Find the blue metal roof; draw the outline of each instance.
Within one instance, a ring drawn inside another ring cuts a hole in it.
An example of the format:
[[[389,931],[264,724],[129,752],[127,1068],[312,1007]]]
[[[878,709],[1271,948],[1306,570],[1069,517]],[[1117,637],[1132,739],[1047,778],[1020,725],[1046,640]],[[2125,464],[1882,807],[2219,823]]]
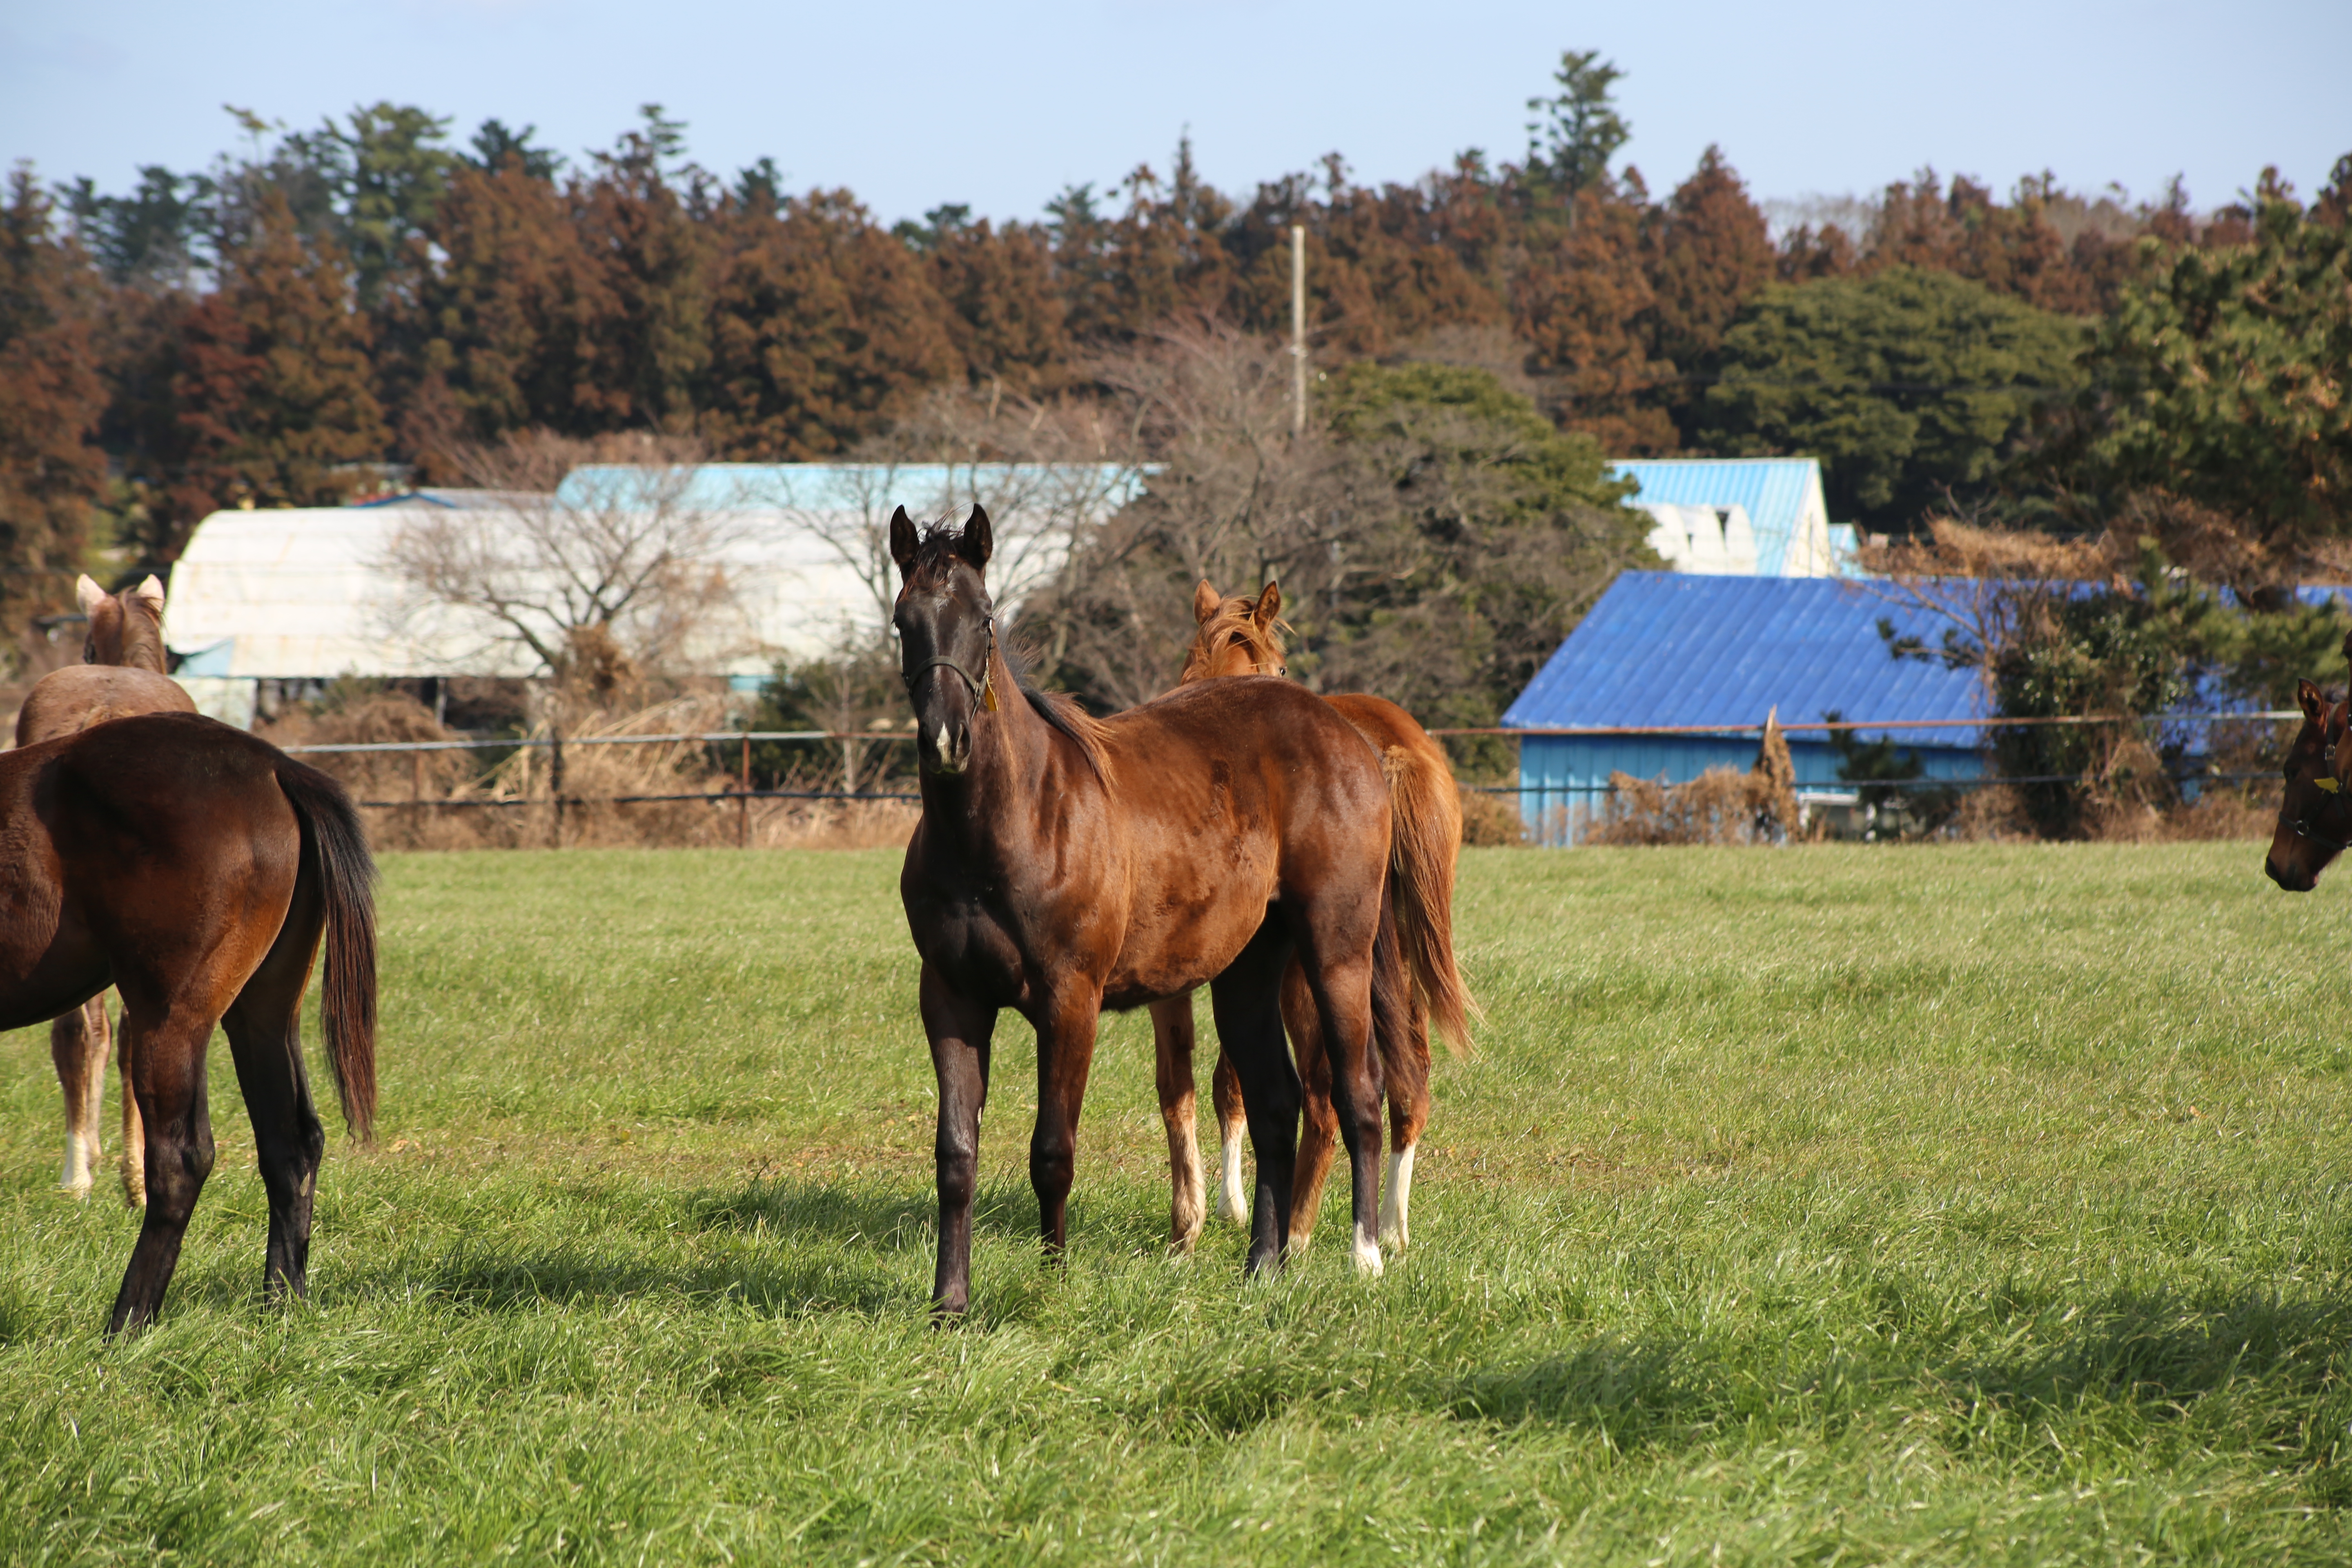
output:
[[[1939,647],[1948,622],[1864,584],[1835,579],[1718,576],[1629,571],[1620,575],[1501,719],[1505,726],[1755,726],[1776,706],[1783,723],[1817,721],[1831,709],[1857,721],[1979,719],[1986,714],[1985,693],[1977,672],[1891,655],[1876,624],[1885,618],[1897,632]],[[1976,747],[1978,730],[1958,727],[1893,732],[1907,746]]]
[[[1815,458],[1780,458],[1627,460],[1609,465],[1617,477],[1633,479],[1639,487],[1633,501],[1727,507],[1739,504],[1747,513],[1758,545],[1757,574],[1774,577],[1785,571],[1787,552],[1803,515],[1806,500],[1820,486],[1820,463]]]

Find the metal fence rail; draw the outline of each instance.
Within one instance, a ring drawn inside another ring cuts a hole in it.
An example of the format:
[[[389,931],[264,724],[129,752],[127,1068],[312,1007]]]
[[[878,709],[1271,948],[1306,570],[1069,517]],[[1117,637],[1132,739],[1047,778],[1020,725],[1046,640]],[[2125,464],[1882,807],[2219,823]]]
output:
[[[559,839],[565,812],[586,806],[736,802],[739,844],[749,845],[749,805],[755,800],[919,803],[921,795],[913,790],[755,789],[751,786],[751,748],[754,742],[844,745],[896,744],[917,739],[908,731],[729,731],[569,737],[561,735],[478,737],[439,741],[299,743],[280,748],[292,754],[372,755],[450,752],[541,750],[551,752],[556,765],[550,793],[538,796],[362,800],[357,805],[379,810],[450,811],[551,808]],[[588,797],[566,794],[561,784],[562,752],[574,747],[657,744],[731,744],[739,747],[737,782],[726,790]],[[2268,723],[2302,720],[2297,710],[2158,715],[2124,714],[1936,720],[1852,720],[1798,721],[1776,726],[1785,733],[1959,730],[1978,731],[2051,726]],[[1761,736],[1766,727],[1759,723],[1636,726],[1452,727],[1428,731],[1433,737],[1605,738],[1703,736],[1730,740]],[[1984,773],[1964,777],[1853,780],[1799,784],[1800,795],[1877,793],[1894,795],[2077,782],[2075,774],[2018,776]],[[1566,801],[1613,795],[1617,786],[1607,782],[1540,784],[1461,785],[1466,793],[1531,799],[1538,814],[1569,807]],[[2274,775],[2271,771],[2221,773],[2189,768],[2165,773],[2174,784],[2233,784]]]

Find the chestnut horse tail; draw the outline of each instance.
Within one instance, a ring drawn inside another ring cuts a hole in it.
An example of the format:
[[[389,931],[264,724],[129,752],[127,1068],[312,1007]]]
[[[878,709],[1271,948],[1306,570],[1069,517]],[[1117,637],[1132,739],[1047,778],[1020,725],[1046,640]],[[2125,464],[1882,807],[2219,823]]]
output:
[[[1463,817],[1457,787],[1442,752],[1425,738],[1419,746],[1389,745],[1381,752],[1391,796],[1391,886],[1395,889],[1396,924],[1404,959],[1423,997],[1433,1026],[1458,1057],[1469,1049],[1471,1025],[1484,1014],[1459,974],[1454,957],[1451,911]]]
[[[329,1065],[349,1128],[362,1142],[372,1138],[377,1095],[375,1063],[376,1008],[375,922],[372,891],[376,871],[357,812],[342,785],[328,775],[289,758],[277,763],[277,780],[300,820],[307,867],[319,879],[326,916],[325,953],[320,1005]]]

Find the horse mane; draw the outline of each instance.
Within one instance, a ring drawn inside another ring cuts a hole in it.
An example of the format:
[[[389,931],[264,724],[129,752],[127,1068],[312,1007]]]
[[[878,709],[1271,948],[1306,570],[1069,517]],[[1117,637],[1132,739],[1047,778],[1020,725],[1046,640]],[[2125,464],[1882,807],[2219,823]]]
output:
[[[1032,710],[1052,728],[1076,744],[1098,780],[1108,782],[1107,731],[1100,721],[1087,714],[1075,699],[1066,694],[1043,692],[1031,682],[1017,649],[1001,636],[995,642],[1019,692]],[[906,570],[907,583],[923,582],[929,584],[945,578],[961,557],[957,552],[962,531],[945,521],[924,525],[913,561]]]
[[[1294,629],[1277,615],[1271,626],[1263,626],[1255,620],[1257,595],[1234,595],[1223,598],[1209,619],[1199,626],[1193,646],[1196,656],[1205,657],[1213,647],[1218,638],[1230,633],[1252,650],[1254,663],[1279,668],[1286,662],[1286,637]],[[1192,661],[1188,659],[1188,675]]]
[[[1101,721],[1087,714],[1075,698],[1066,693],[1047,693],[1031,683],[1017,650],[1000,638],[999,650],[1013,678],[1016,689],[1033,710],[1051,727],[1076,744],[1099,782],[1108,782],[1107,728]]]

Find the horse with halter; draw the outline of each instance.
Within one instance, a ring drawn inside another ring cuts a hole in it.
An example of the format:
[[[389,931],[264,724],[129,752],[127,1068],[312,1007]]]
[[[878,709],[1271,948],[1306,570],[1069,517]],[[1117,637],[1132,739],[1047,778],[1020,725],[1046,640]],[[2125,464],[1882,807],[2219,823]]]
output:
[[[82,664],[54,670],[35,684],[18,712],[15,743],[21,748],[117,718],[158,712],[195,712],[194,701],[167,675],[168,658],[160,626],[165,590],[153,575],[121,594],[110,595],[85,574],[77,583],[78,598],[86,618]],[[104,1069],[111,1044],[103,992],[51,1022],[51,1052],[65,1100],[67,1136],[61,1188],[86,1197],[93,1184],[92,1168],[100,1154]],[[146,1202],[142,1129],[127,1054],[121,1061],[122,1178],[126,1199],[134,1208]]]
[[[1129,1008],[1208,984],[1257,1157],[1257,1199],[1247,1263],[1252,1273],[1280,1266],[1287,1245],[1299,1098],[1277,1000],[1285,968],[1297,953],[1330,1067],[1330,1100],[1354,1175],[1354,1261],[1367,1274],[1381,1268],[1377,1232],[1380,1063],[1371,1047],[1373,950],[1391,847],[1388,792],[1378,760],[1329,706],[1291,683],[1256,679],[1197,684],[1102,721],[1024,684],[1001,646],[984,575],[992,542],[987,513],[976,506],[962,531],[917,530],[902,508],[891,519],[889,545],[902,581],[892,616],[917,725],[922,815],[907,849],[900,892],[921,964],[919,1004],[940,1089],[935,1153],[940,1215],[933,1306],[943,1316],[967,1310],[980,1116],[989,1080],[993,1030],[1003,1009],[1020,1013],[1036,1031],[1038,1108],[1028,1163],[1047,1256],[1063,1253],[1077,1121],[1102,1008]]]
[[[2304,893],[2315,887],[2320,873],[2352,844],[2352,699],[2331,704],[2314,682],[2299,679],[2296,695],[2305,719],[2283,763],[2284,795],[2272,845],[2264,862],[2264,872],[2284,890]],[[2352,668],[2352,633],[2344,641],[2347,668]]]
[[[215,1162],[205,1071],[214,1026],[225,1028],[251,1120],[270,1216],[264,1280],[267,1294],[304,1293],[313,1197],[325,1140],[304,1073],[299,1031],[300,1001],[323,931],[326,960],[320,1005],[329,1062],[352,1130],[368,1137],[374,1110],[375,962],[371,859],[356,811],[338,783],[248,734],[194,714],[163,713],[114,720],[0,755],[0,1029],[20,1027],[77,1007],[112,983],[123,995],[123,1057],[142,1119],[148,1204],[108,1331],[138,1329],[160,1310],[194,1204]]]
[[[1382,1240],[1402,1250],[1409,1242],[1409,1210],[1414,1153],[1430,1110],[1430,1027],[1433,1021],[1457,1054],[1466,1048],[1476,1005],[1458,973],[1453,950],[1451,907],[1463,822],[1459,798],[1445,752],[1403,709],[1380,697],[1346,693],[1323,700],[1374,749],[1389,782],[1391,825],[1390,879],[1375,994],[1375,1032],[1390,1108],[1391,1146],[1381,1219]],[[1269,582],[1258,595],[1224,596],[1204,579],[1196,589],[1193,605],[1198,628],[1179,684],[1230,676],[1286,676],[1281,590]],[[1201,1167],[1195,1131],[1192,1009],[1188,996],[1152,1004],[1160,1106],[1171,1150],[1173,1240],[1180,1248],[1192,1247],[1202,1224]],[[1311,1235],[1337,1131],[1325,1088],[1327,1079],[1315,1015],[1295,967],[1282,989],[1283,1016],[1305,1084],[1305,1119],[1290,1225],[1293,1247],[1303,1247]],[[1222,1050],[1212,1080],[1223,1157],[1218,1214],[1234,1221],[1246,1218],[1240,1163],[1243,1110],[1233,1064]]]

